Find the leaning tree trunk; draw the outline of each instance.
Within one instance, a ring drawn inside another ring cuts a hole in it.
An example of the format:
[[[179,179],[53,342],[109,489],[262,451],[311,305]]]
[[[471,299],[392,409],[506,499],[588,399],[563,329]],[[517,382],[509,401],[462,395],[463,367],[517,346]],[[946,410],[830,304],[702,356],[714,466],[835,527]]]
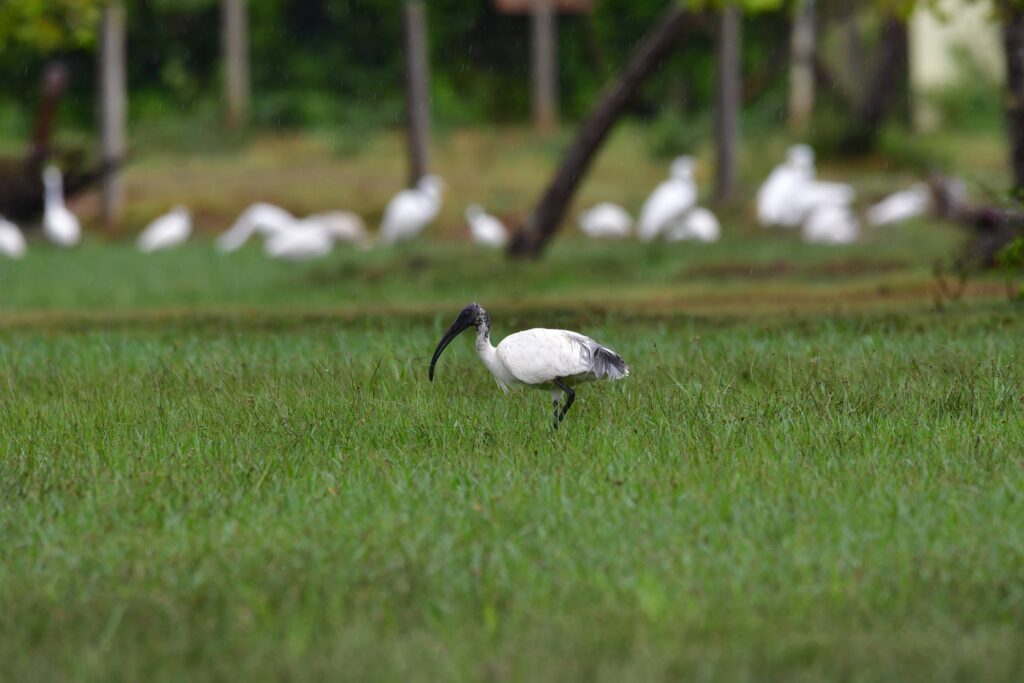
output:
[[[686,22],[687,14],[673,2],[671,6],[637,47],[631,59],[613,86],[606,91],[581,127],[555,175],[535,209],[509,245],[509,255],[536,257],[555,233],[581,180],[585,175],[595,155],[641,85],[652,74],[658,70],[681,36]]]
[[[1014,192],[1019,195],[1024,189],[1024,11],[1008,0],[1004,0],[1004,46],[1006,66],[1006,119],[1010,150],[1010,158]]]

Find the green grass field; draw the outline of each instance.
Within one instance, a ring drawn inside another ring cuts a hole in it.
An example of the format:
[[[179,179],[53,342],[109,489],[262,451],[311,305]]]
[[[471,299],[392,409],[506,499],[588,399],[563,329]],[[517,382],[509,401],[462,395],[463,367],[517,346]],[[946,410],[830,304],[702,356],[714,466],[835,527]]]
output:
[[[709,247],[588,244],[568,237],[539,263],[514,263],[456,242],[457,212],[451,208],[438,240],[389,252],[342,251],[302,266],[267,262],[255,246],[224,258],[203,241],[150,259],[96,238],[70,254],[33,245],[25,262],[0,264],[0,678],[13,681],[260,680],[683,680],[1018,681],[1024,671],[1024,318],[997,278],[976,278],[958,300],[943,297],[932,273],[936,261],[948,261],[960,238],[952,229],[924,221],[876,234],[848,250],[811,247],[729,217],[723,242]],[[562,430],[551,432],[549,396],[527,390],[503,396],[463,338],[443,356],[433,385],[425,377],[430,353],[459,307],[472,299],[491,309],[495,339],[530,325],[575,328],[616,348],[634,367],[626,381],[583,386]],[[178,172],[154,162],[146,188]]]

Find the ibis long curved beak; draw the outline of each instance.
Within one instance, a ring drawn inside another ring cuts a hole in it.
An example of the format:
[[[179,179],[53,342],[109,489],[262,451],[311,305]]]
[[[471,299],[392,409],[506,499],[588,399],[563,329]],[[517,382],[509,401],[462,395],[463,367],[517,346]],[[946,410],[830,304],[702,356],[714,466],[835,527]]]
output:
[[[462,332],[475,324],[473,320],[460,315],[454,322],[439,342],[436,348],[430,363],[429,372],[429,380],[433,380],[436,363],[443,351],[451,342],[455,338]]]

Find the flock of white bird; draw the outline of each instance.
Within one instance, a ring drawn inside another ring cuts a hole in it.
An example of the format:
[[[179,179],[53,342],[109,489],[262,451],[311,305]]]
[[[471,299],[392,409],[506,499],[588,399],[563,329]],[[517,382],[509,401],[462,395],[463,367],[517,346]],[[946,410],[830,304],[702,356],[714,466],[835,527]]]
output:
[[[692,157],[683,156],[674,160],[670,168],[669,177],[657,186],[643,204],[636,227],[636,235],[641,241],[648,242],[658,239],[670,242],[689,240],[704,242],[715,242],[720,238],[721,228],[717,217],[708,209],[697,206],[698,190],[694,175],[696,163]],[[622,239],[630,237],[633,231],[633,219],[623,207],[610,202],[603,202],[581,213],[578,221],[581,231],[590,238],[605,239]]]
[[[858,240],[862,231],[861,224],[853,208],[856,193],[851,186],[841,183],[817,180],[813,150],[804,144],[789,148],[785,161],[774,169],[759,190],[757,197],[757,213],[759,222],[766,227],[801,229],[803,238],[809,242],[832,244],[848,244]],[[932,192],[925,183],[916,183],[911,187],[891,195],[869,208],[865,215],[868,224],[877,227],[893,225],[924,214],[930,210],[932,202]]]
[[[861,224],[852,206],[856,195],[851,185],[817,179],[813,150],[806,144],[790,147],[784,161],[774,168],[757,193],[757,218],[763,226],[801,230],[804,241],[828,244],[850,244],[861,236]],[[275,259],[302,261],[325,256],[339,243],[368,249],[374,244],[362,218],[350,211],[330,211],[299,218],[279,206],[257,202],[246,209],[228,230],[217,237],[216,246],[222,252],[234,252],[254,237],[262,238],[264,253]],[[698,205],[699,192],[695,178],[696,161],[686,155],[672,161],[668,178],[656,186],[643,204],[635,228],[638,240],[715,242],[721,237],[721,225],[712,211]],[[434,174],[423,177],[415,187],[401,191],[390,200],[383,215],[376,242],[383,246],[416,238],[435,220],[441,209],[445,182]],[[82,237],[79,219],[65,206],[61,171],[52,165],[43,171],[45,205],[42,226],[44,236],[57,247],[75,247]],[[933,200],[928,186],[920,182],[885,199],[868,209],[864,217],[871,226],[893,225],[927,213]],[[185,207],[176,207],[149,224],[137,238],[137,247],[146,254],[184,244],[192,234],[191,214]],[[634,221],[627,209],[607,201],[583,211],[577,219],[582,233],[594,239],[625,239],[633,235]],[[502,221],[474,203],[464,211],[472,240],[487,247],[502,248],[510,237]],[[25,239],[17,225],[0,216],[0,255],[18,259],[28,251]]]
[[[820,180],[816,176],[814,153],[809,146],[800,144],[790,148],[784,161],[773,169],[757,192],[757,218],[763,227],[798,229],[806,242],[829,244],[850,244],[861,236],[861,224],[852,207],[857,195],[851,185]],[[654,189],[643,205],[636,226],[636,237],[645,242],[656,240],[714,242],[722,236],[718,218],[708,209],[697,205],[699,193],[694,176],[695,159],[684,155],[673,161],[668,178]],[[867,210],[865,217],[868,224],[878,227],[900,223],[930,211],[932,199],[930,188],[925,183],[917,183],[908,189],[892,194]],[[580,214],[579,223],[581,230],[591,238],[627,239],[633,233],[633,219],[622,206],[605,201]]]
[[[63,192],[63,178],[59,170],[52,166],[46,168],[43,174],[43,180],[45,191],[45,209],[42,224],[43,232],[48,240],[59,247],[69,248],[77,245],[81,238],[81,228],[77,217],[65,206]],[[27,245],[24,237],[17,225],[0,216],[0,255],[12,258],[22,258],[27,251]]]

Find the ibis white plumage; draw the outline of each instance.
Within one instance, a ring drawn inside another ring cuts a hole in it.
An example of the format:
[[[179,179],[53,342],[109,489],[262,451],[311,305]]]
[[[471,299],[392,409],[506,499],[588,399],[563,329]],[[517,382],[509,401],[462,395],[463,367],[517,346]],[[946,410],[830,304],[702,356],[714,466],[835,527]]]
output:
[[[0,216],[0,256],[3,256],[14,259],[19,259],[23,257],[27,251],[27,247],[25,239],[22,233],[16,224]]]
[[[657,238],[668,225],[695,205],[697,198],[697,187],[693,176],[695,164],[693,157],[683,156],[673,161],[670,170],[670,177],[658,185],[642,206],[637,228],[637,234],[641,241],[651,241]]]
[[[791,201],[791,208],[794,216],[798,217],[802,223],[809,214],[819,207],[826,206],[849,206],[854,202],[856,195],[854,188],[848,184],[830,181],[812,180],[802,184]]]
[[[429,378],[433,381],[436,362],[444,350],[463,330],[476,327],[476,352],[504,392],[518,384],[550,391],[554,410],[554,428],[558,427],[575,400],[574,385],[603,379],[616,380],[629,376],[630,368],[616,352],[581,334],[567,330],[536,328],[508,335],[495,348],[490,339],[490,318],[482,306],[473,302],[464,308],[437,345],[430,363]]]
[[[151,222],[137,238],[137,248],[144,253],[149,253],[173,247],[183,243],[188,239],[192,231],[192,223],[190,213],[186,208],[178,206]]]
[[[670,222],[664,231],[664,237],[667,242],[686,241],[695,241],[709,243],[719,241],[721,234],[721,228],[717,217],[708,209],[701,207],[695,207],[680,217]]]
[[[441,209],[441,196],[444,186],[443,179],[434,175],[427,175],[420,179],[416,187],[399,192],[390,201],[384,212],[377,241],[385,246],[416,237],[435,219]]]
[[[74,247],[81,241],[81,229],[79,219],[65,205],[63,190],[63,177],[61,171],[55,166],[45,167],[43,174],[44,192],[44,204],[43,231],[48,240],[58,246],[65,247]]]
[[[267,256],[277,259],[296,262],[305,261],[325,256],[332,251],[334,244],[334,238],[330,230],[323,224],[311,218],[307,218],[296,222],[286,229],[278,231],[268,236],[264,244],[264,251]]]
[[[496,217],[487,213],[480,205],[474,204],[467,207],[465,211],[465,217],[470,229],[471,236],[476,243],[487,246],[499,248],[504,247],[508,240],[508,233],[504,224]]]
[[[835,245],[845,245],[856,241],[859,237],[860,227],[858,220],[849,207],[845,203],[821,204],[811,210],[803,224],[802,237],[806,242]]]
[[[331,237],[334,243],[343,243],[352,244],[364,248],[369,248],[370,244],[369,236],[364,222],[358,215],[350,211],[333,210],[310,215],[306,220],[320,224]]]
[[[602,202],[581,213],[578,220],[580,228],[584,234],[591,238],[602,239],[620,239],[629,237],[632,227],[633,220],[629,213],[622,207],[610,202]]]
[[[291,213],[280,207],[263,202],[258,202],[248,207],[236,220],[230,228],[219,236],[216,242],[217,248],[223,252],[233,252],[245,244],[253,235],[258,233],[267,237],[288,229],[296,224],[297,220]]]
[[[269,257],[292,261],[305,261],[325,256],[331,252],[338,242],[354,244],[363,248],[370,248],[369,239],[362,221],[355,213],[343,211],[330,211],[317,214],[295,221],[285,228],[277,230],[267,236],[264,246],[264,251]]]
[[[792,228],[800,226],[806,214],[806,209],[798,204],[801,190],[815,178],[814,153],[809,146],[800,144],[792,146],[787,152],[786,160],[774,168],[757,192],[757,214],[759,222],[766,227],[774,226]]]
[[[909,188],[890,195],[868,209],[866,213],[866,220],[872,225],[878,227],[896,224],[925,214],[931,206],[932,194],[930,187],[924,183],[917,183]]]

